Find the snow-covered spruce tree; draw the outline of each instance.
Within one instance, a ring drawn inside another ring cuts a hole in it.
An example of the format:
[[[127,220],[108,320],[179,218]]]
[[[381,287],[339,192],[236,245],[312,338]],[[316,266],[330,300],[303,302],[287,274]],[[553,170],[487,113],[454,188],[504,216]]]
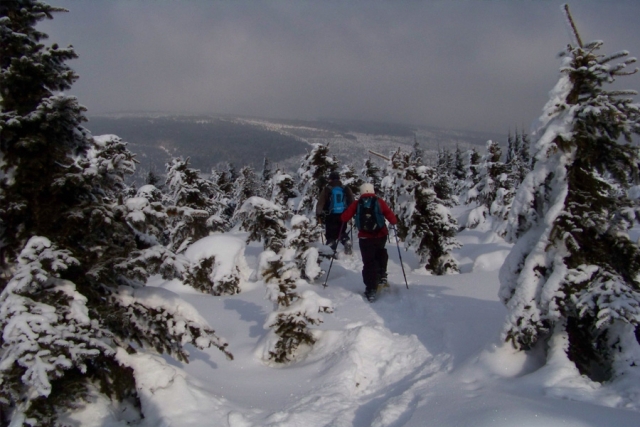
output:
[[[229,266],[226,255],[231,252],[227,250],[227,254],[222,255],[218,254],[205,253],[201,255],[195,260],[191,260],[183,275],[183,282],[202,292],[217,296],[222,295],[233,295],[241,292],[240,286],[241,274],[239,267],[235,264],[235,260]]]
[[[464,155],[465,160],[464,163],[465,175],[464,182],[460,185],[460,189],[458,194],[460,203],[463,204],[469,204],[470,191],[472,196],[475,194],[475,191],[471,191],[479,181],[479,165],[481,156],[475,148],[470,149],[472,150],[467,150]]]
[[[534,159],[530,153],[531,146],[531,142],[527,133],[523,131],[521,135],[520,156],[522,162],[527,172],[533,169],[534,163]],[[523,181],[526,173],[522,177]]]
[[[132,370],[118,355],[149,348],[186,360],[184,344],[191,343],[200,348],[215,346],[226,352],[225,345],[206,324],[181,312],[174,303],[151,304],[165,299],[148,298],[156,290],[121,285],[132,281],[115,267],[138,249],[135,233],[126,222],[126,208],[117,202],[124,187],[124,176],[134,170],[133,155],[116,138],[97,142],[81,125],[86,119],[77,99],[58,93],[69,88],[77,76],[65,63],[76,56],[72,48],[44,47],[46,35],[35,29],[37,22],[63,10],[32,0],[0,1],[0,242],[0,411],[3,424],[52,426],[61,412],[76,408],[96,394],[101,393],[115,400],[137,399],[136,386]]]
[[[152,185],[143,185],[137,192],[135,196],[125,200],[124,205],[126,209],[126,221],[134,232],[138,250],[132,253],[130,257],[115,266],[126,276],[135,281],[144,282],[149,275],[160,274],[164,279],[182,278],[189,266],[188,260],[182,256],[177,255],[166,246],[169,241],[167,208],[164,203],[164,196],[160,190]]]
[[[444,171],[449,172],[453,169],[454,159],[453,155],[449,149],[445,147],[439,148],[436,154],[436,168]]]
[[[221,214],[223,219],[233,225],[234,225],[231,221],[237,207],[238,207],[233,197],[234,184],[238,177],[238,173],[233,163],[228,162],[224,162],[211,169],[209,180],[215,184],[221,193],[219,200],[225,207]]]
[[[353,194],[358,194],[360,186],[364,183],[364,181],[357,172],[353,165],[344,165],[340,172],[341,181],[343,185],[351,190]]]
[[[516,128],[515,137],[509,133],[506,161],[504,165],[505,175],[501,175],[498,188],[495,192],[495,196],[488,210],[493,220],[493,229],[498,235],[502,236],[506,233],[507,221],[515,193],[522,182],[530,170],[529,142],[524,133],[520,134]]]
[[[271,180],[273,176],[274,172],[272,168],[271,163],[265,155],[263,162],[263,166],[260,178],[261,178],[261,185],[262,189],[259,196],[266,198],[268,198],[271,193],[267,189]]]
[[[454,193],[456,196],[460,196],[464,186],[466,175],[465,160],[464,155],[462,151],[458,145],[456,145],[456,149],[454,153],[453,168],[452,172]]]
[[[155,186],[148,184],[139,188],[134,197],[128,198],[123,202],[128,212],[126,217],[128,221],[136,231],[140,233],[140,238],[144,238],[148,239],[150,244],[168,244],[168,235],[166,232],[168,217],[163,201],[164,199],[162,192]]]
[[[408,226],[404,221],[403,217],[398,214],[402,204],[407,198],[405,177],[407,168],[411,165],[411,154],[403,151],[399,148],[392,153],[386,169],[386,173],[381,182],[381,191],[383,199],[386,201],[391,210],[395,212],[398,218],[398,222],[396,226],[400,236],[406,236]]]
[[[289,230],[285,239],[285,247],[294,249],[295,253],[294,256],[297,267],[301,272],[302,279],[313,281],[323,273],[319,265],[320,263],[318,250],[311,244],[319,241],[324,231],[322,226],[316,222],[315,218],[309,219],[308,217],[300,215],[294,215],[291,219],[291,229]]]
[[[338,162],[329,155],[329,146],[321,144],[313,144],[311,151],[304,157],[298,170],[298,188],[301,197],[297,209],[297,213],[304,214],[315,212],[315,204],[323,187],[327,185],[327,181],[329,173],[338,169]]]
[[[457,223],[447,208],[447,204],[438,197],[435,187],[439,178],[437,172],[434,168],[423,165],[411,165],[406,169],[405,178],[405,186],[408,196],[406,201],[400,205],[398,212],[407,226],[406,234],[404,238],[406,249],[412,248],[419,256],[421,263],[427,271],[437,275],[453,274],[459,272],[457,263],[451,254],[452,250],[460,247],[459,242],[455,239],[458,229]]]
[[[312,281],[322,273],[319,267],[319,263],[318,252],[316,248],[311,246],[311,242],[316,242],[320,240],[323,232],[323,227],[317,223],[315,217],[309,219],[308,217],[300,215],[292,215],[292,210],[291,199],[297,195],[295,191],[295,185],[291,176],[278,170],[272,177],[273,186],[272,201],[284,211],[284,219],[290,219],[291,229],[286,235],[284,246],[295,249],[295,257],[297,266],[301,272],[303,278]]]
[[[220,200],[222,194],[213,182],[200,177],[200,172],[189,167],[189,159],[174,158],[167,165],[167,171],[166,186],[168,190],[170,207],[166,210],[172,218],[170,227],[169,248],[177,253],[183,252],[189,244],[214,232],[227,231],[231,225],[225,220],[223,212],[226,208]]]
[[[491,140],[487,142],[487,153],[481,158],[477,180],[477,184],[467,192],[466,203],[476,203],[477,207],[470,212],[466,226],[470,228],[473,228],[486,221],[490,221],[495,218],[499,220],[498,223],[504,221],[509,212],[513,195],[513,190],[506,165],[501,160],[502,152],[498,143]]]
[[[286,214],[286,210],[272,202],[259,197],[251,197],[245,201],[243,205],[237,210],[234,218],[234,222],[238,223],[241,229],[249,232],[247,239],[247,244],[253,241],[259,242],[262,241],[265,250],[270,250],[277,253],[283,248],[287,230],[285,224]]]
[[[442,204],[448,207],[452,207],[457,204],[457,198],[454,193],[455,188],[453,176],[454,158],[451,152],[448,149],[444,148],[438,151],[437,166],[435,170],[436,176],[432,181],[433,189]]]
[[[160,177],[154,169],[151,169],[147,174],[145,180],[145,184],[147,185],[151,185],[155,187],[160,188],[163,186],[161,177]]]
[[[233,164],[228,162],[223,164],[218,167],[216,173],[212,173],[212,181],[216,184],[220,191],[224,193],[228,198],[232,198],[234,184],[238,177],[238,173],[235,168]]]
[[[232,186],[226,184],[226,179],[227,172],[224,170],[219,170],[215,168],[212,168],[208,179],[217,187],[220,192],[220,194],[217,201],[224,207],[220,215],[222,219],[232,227],[233,227],[232,218],[236,208],[235,202],[233,201]],[[224,188],[228,188],[225,191]]]
[[[493,191],[483,191],[483,195],[480,199],[484,199],[485,205],[491,200],[488,211],[494,220],[494,228],[498,234],[503,235],[506,224],[506,220],[509,214],[514,195],[523,178],[523,173],[529,172],[527,168],[523,165],[519,156],[521,152],[520,147],[521,140],[519,135],[516,135],[516,139],[518,148],[513,159],[513,164],[509,165],[499,160],[491,166],[491,173],[497,175],[493,182]],[[492,193],[492,198],[483,198],[488,194]],[[501,152],[500,156],[494,155],[495,157],[501,158]]]
[[[507,179],[506,168],[505,164],[501,161],[502,151],[499,143],[489,140],[486,145],[486,149],[487,153],[481,157],[478,174],[478,182],[473,188],[468,195],[467,202],[476,202],[480,205],[484,205],[488,210],[495,199],[497,191]]]
[[[267,287],[267,296],[275,304],[275,310],[267,319],[264,327],[272,329],[271,335],[266,342],[264,359],[279,363],[287,363],[296,359],[302,346],[310,347],[317,341],[308,326],[322,323],[322,313],[333,313],[332,303],[311,290],[306,291],[299,295],[296,290],[298,285],[306,283],[300,276],[300,271],[296,265],[295,250],[291,248],[282,248],[278,254],[271,251],[264,251],[260,258],[260,266],[261,274]]]
[[[381,188],[382,172],[379,166],[374,162],[373,162],[370,157],[365,160],[364,166],[361,172],[364,181],[373,184],[375,191],[379,192]],[[353,193],[357,194],[359,190]]]
[[[414,141],[410,155],[410,159],[411,163],[416,165],[420,165],[424,164],[424,150],[421,148],[419,143],[417,139],[417,135],[414,135]]]
[[[459,272],[457,263],[450,252],[460,247],[459,243],[455,238],[458,231],[458,224],[444,204],[437,202],[437,197],[434,191],[423,182],[416,182],[413,191],[415,201],[411,218],[411,225],[408,231],[405,241],[408,247],[414,247],[425,269],[437,275],[453,274]]]
[[[293,200],[297,195],[295,182],[291,176],[278,168],[273,174],[268,184],[268,186],[271,190],[269,194],[269,200],[284,209],[288,213],[284,216],[288,217],[293,210]]]
[[[411,154],[398,150],[393,154],[390,164],[391,173],[384,179],[382,184],[386,195],[391,195],[393,202],[392,208],[398,217],[397,229],[399,237],[404,240],[406,249],[412,248],[420,257],[421,262],[427,270],[437,275],[448,274],[458,272],[458,267],[455,259],[450,255],[452,250],[460,246],[455,237],[458,228],[457,223],[443,202],[438,198],[434,188],[437,174],[434,168],[417,163],[413,163]]]
[[[172,205],[166,210],[174,217],[171,225],[169,249],[175,250],[179,254],[183,253],[193,243],[215,232],[227,231],[230,227],[230,221],[227,215],[227,199],[214,182],[200,177],[199,171],[188,167],[189,159],[173,159],[167,168],[167,187],[171,193],[169,197]],[[189,262],[182,276],[184,283],[191,286],[200,291],[216,295],[232,295],[240,292],[239,284],[240,279],[238,274],[221,275],[216,272],[219,265],[214,254],[210,253]],[[253,171],[244,171],[243,179],[236,181],[242,183],[252,180],[254,189],[258,186]],[[242,197],[245,188],[243,184],[239,184],[236,188],[238,197]],[[217,177],[214,173],[213,178]]]
[[[233,198],[235,206],[241,206],[249,198],[255,196],[260,196],[260,184],[257,176],[253,168],[249,166],[244,166],[240,171],[238,177],[233,186]]]
[[[529,141],[525,134],[520,134],[516,129],[515,136],[512,136],[509,132],[507,154],[505,164],[506,168],[512,188],[517,188],[524,179],[526,175],[530,170]]]
[[[541,117],[536,148],[535,169],[527,175],[514,200],[507,236],[515,245],[500,272],[500,296],[508,311],[503,337],[519,349],[529,349],[543,343],[562,343],[555,350],[567,355],[580,371],[598,381],[637,371],[640,364],[640,351],[634,333],[640,320],[640,249],[630,238],[627,231],[638,210],[625,195],[631,179],[637,180],[639,157],[637,145],[632,142],[632,134],[640,134],[640,105],[632,103],[632,97],[636,92],[604,89],[619,76],[631,74],[624,69],[636,60],[623,51],[606,57],[598,53],[603,42],[582,43],[573,25],[575,40],[564,52],[561,74]],[[573,23],[565,5],[568,21]]]
[[[480,161],[482,156],[478,152],[476,148],[472,148],[468,153],[468,161],[466,165],[467,168],[466,179],[471,182],[472,182],[474,186],[478,182],[479,168]]]
[[[511,130],[509,129],[507,140],[507,148],[505,160],[505,164],[511,164],[516,156],[518,156],[520,142],[517,130],[516,131],[515,137],[511,135]]]
[[[297,349],[303,344],[310,346],[316,341],[308,326],[322,323],[321,312],[331,312],[331,303],[327,300],[320,298],[315,292],[307,291],[300,295],[295,291],[299,283],[306,283],[301,277],[301,272],[298,266],[300,258],[296,255],[305,253],[301,251],[308,242],[304,241],[314,232],[313,227],[309,227],[310,222],[305,216],[294,216],[293,223],[294,227],[291,231],[287,230],[284,224],[285,211],[275,204],[259,197],[252,197],[247,200],[237,212],[238,219],[241,228],[250,232],[247,242],[263,240],[264,250],[259,257],[257,277],[263,279],[267,287],[267,296],[275,305],[275,311],[268,317],[265,327],[272,328],[272,335],[266,345],[264,359],[284,364],[295,359]],[[306,251],[305,268],[311,276],[319,274],[313,267],[312,263],[316,262],[315,266],[317,270],[317,252]],[[289,243],[298,247],[288,247]]]

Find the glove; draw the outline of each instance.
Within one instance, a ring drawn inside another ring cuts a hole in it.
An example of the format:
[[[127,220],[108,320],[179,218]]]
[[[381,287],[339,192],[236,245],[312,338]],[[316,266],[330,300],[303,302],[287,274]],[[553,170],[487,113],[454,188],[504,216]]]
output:
[[[325,215],[324,213],[320,213],[322,214],[317,214],[316,217],[318,224],[322,224],[324,223]]]

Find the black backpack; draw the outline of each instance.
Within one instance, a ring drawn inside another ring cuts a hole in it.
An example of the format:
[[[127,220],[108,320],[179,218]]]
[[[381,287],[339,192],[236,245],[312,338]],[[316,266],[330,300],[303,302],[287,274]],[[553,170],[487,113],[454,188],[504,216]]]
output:
[[[358,202],[355,218],[356,218],[356,226],[358,230],[370,233],[374,233],[385,227],[385,221],[380,208],[377,197],[361,197]]]

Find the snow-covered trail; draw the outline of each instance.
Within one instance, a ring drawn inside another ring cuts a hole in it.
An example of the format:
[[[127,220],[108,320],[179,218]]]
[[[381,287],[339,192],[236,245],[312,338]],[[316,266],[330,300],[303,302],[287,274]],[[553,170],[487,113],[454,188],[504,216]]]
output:
[[[413,271],[417,262],[409,253],[401,252],[410,286],[406,289],[396,246],[389,244],[389,276],[392,286],[372,305],[362,298],[361,260],[356,246],[353,256],[341,256],[333,265],[327,287],[322,287],[324,276],[308,287],[334,302],[335,312],[325,316],[325,321],[318,329],[318,342],[303,361],[284,367],[268,367],[258,359],[265,333],[263,325],[272,305],[264,297],[262,282],[246,283],[241,294],[228,297],[213,297],[200,294],[174,281],[161,286],[179,293],[199,310],[220,335],[229,341],[235,360],[229,362],[216,350],[192,351],[192,362],[186,365],[169,362],[184,369],[194,385],[220,403],[211,406],[210,417],[225,417],[230,426],[313,426],[317,425],[352,426],[402,426],[414,418],[414,411],[434,396],[444,395],[437,388],[444,386],[450,388],[449,379],[456,368],[481,351],[487,342],[495,341],[505,312],[495,296],[497,292],[497,272],[439,277],[425,275],[421,270]],[[248,264],[253,265],[260,249],[249,246],[246,253]],[[164,416],[167,421],[174,418],[167,406]],[[238,407],[230,417],[225,409],[230,406]],[[183,419],[177,425],[187,425]]]
[[[190,346],[191,358],[189,365],[147,354],[129,356],[136,369],[145,418],[141,426],[316,427],[394,427],[523,426],[527,427],[592,426],[640,426],[640,412],[617,392],[615,387],[592,383],[571,372],[548,369],[539,355],[516,352],[499,340],[506,310],[498,300],[498,270],[511,247],[485,230],[467,230],[457,236],[464,245],[455,254],[463,274],[444,276],[428,276],[412,253],[401,251],[409,286],[406,290],[398,252],[393,241],[388,246],[390,288],[372,305],[363,298],[360,254],[356,243],[353,256],[340,256],[333,265],[326,289],[322,287],[324,276],[298,290],[311,289],[334,303],[334,313],[324,315],[324,323],[315,328],[317,342],[298,362],[285,366],[268,366],[261,359],[267,333],[264,325],[274,306],[265,297],[265,285],[260,281],[245,280],[239,295],[216,297],[203,294],[177,281],[151,283],[177,293],[191,304],[228,343],[235,360],[228,360],[216,349],[201,351]],[[102,427],[124,426],[123,416],[105,402],[100,402],[75,415],[76,425]],[[255,268],[262,246],[253,243],[244,249],[247,268]],[[330,262],[322,261],[325,271]]]

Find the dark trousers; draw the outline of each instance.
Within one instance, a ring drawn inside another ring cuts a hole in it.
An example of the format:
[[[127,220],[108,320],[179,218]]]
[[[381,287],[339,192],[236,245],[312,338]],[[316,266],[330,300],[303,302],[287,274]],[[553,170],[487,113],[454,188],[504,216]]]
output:
[[[371,292],[376,291],[378,282],[378,278],[385,274],[387,270],[388,254],[385,248],[387,237],[383,237],[358,239],[363,262],[363,268],[362,273],[363,281],[366,287],[366,291]]]
[[[325,235],[327,243],[328,244],[335,242],[336,246],[338,240],[344,244],[350,240],[349,236],[346,230],[347,226],[347,223],[343,223],[340,218],[341,214],[328,214],[325,219]]]

